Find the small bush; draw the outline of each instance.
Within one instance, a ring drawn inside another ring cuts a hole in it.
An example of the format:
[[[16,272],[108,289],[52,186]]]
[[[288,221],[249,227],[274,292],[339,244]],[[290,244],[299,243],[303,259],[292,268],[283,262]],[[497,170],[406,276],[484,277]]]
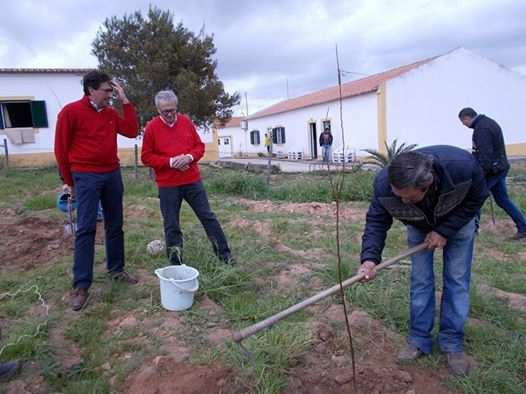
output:
[[[42,210],[54,208],[56,203],[56,197],[54,194],[46,193],[47,194],[42,194],[31,197],[24,201],[24,208],[28,210]]]
[[[267,186],[263,176],[237,171],[224,171],[224,172],[210,176],[207,180],[207,189],[211,192],[236,195],[253,198],[263,198],[268,192]]]

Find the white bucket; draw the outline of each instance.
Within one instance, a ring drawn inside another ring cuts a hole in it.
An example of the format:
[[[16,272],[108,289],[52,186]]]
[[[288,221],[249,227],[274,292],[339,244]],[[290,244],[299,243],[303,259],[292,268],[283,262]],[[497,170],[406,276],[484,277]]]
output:
[[[179,311],[188,309],[193,305],[194,293],[198,290],[199,286],[198,280],[199,272],[194,268],[183,264],[181,265],[175,265],[157,269],[156,268],[155,273],[160,280],[161,303],[164,308],[171,311]]]

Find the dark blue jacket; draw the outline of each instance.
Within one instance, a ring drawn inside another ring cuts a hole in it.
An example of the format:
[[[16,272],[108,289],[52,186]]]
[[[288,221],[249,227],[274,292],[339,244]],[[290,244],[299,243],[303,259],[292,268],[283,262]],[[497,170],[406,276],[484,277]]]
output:
[[[422,148],[415,150],[434,156],[433,170],[435,174],[435,181],[433,185],[436,191],[436,202],[431,213],[427,215],[422,209],[413,204],[404,204],[401,199],[393,194],[389,182],[387,168],[382,169],[374,179],[374,195],[366,216],[366,223],[362,241],[361,261],[373,261],[379,264],[384,246],[387,232],[390,228],[394,218],[416,227],[425,232],[434,231],[447,238],[454,234],[476,216],[488,195],[486,184],[482,170],[474,157],[468,152],[457,147],[441,145]]]
[[[502,130],[496,121],[480,113],[473,121],[471,126],[474,130],[472,138],[473,146],[473,154],[480,164],[486,176],[498,176],[504,174],[509,170],[510,166],[507,158]]]

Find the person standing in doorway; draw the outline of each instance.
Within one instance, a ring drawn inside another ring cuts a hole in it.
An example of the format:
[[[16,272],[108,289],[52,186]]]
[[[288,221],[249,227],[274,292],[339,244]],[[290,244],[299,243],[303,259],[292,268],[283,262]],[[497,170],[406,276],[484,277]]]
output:
[[[328,125],[326,125],[323,132],[320,135],[319,139],[319,143],[322,149],[322,154],[323,162],[327,162],[327,163],[331,161],[331,147],[333,142],[333,138],[332,134]]]
[[[270,155],[272,152],[272,139],[269,133],[265,133],[264,138],[264,144],[267,150],[267,153]]]
[[[204,146],[192,122],[187,116],[177,113],[178,99],[174,92],[170,90],[157,92],[154,101],[159,114],[147,124],[141,154],[141,159],[144,164],[154,169],[156,182],[158,186],[161,211],[163,218],[167,254],[171,264],[183,264],[182,252],[183,244],[183,236],[179,221],[181,205],[185,199],[197,216],[203,226],[217,257],[226,264],[234,264],[227,240],[220,224],[211,209],[205,189],[202,182],[198,162],[204,154]]]
[[[487,185],[497,205],[503,209],[514,222],[518,231],[509,239],[514,240],[518,240],[526,238],[526,219],[524,215],[511,199],[508,194],[506,183],[506,178],[510,168],[506,153],[504,140],[502,131],[498,123],[494,120],[482,114],[477,114],[474,109],[468,107],[462,109],[459,113],[459,118],[462,124],[467,127],[473,129],[472,141],[473,147],[473,154],[483,169]]]
[[[91,71],[83,77],[84,97],[65,106],[58,115],[56,127],[54,151],[60,175],[63,181],[63,190],[75,196],[77,204],[77,227],[75,237],[73,276],[73,290],[70,296],[72,310],[78,311],[84,307],[88,299],[88,290],[92,284],[97,214],[99,200],[103,208],[107,269],[112,280],[133,284],[138,282],[124,270],[125,263],[123,225],[123,186],[117,150],[117,133],[134,139],[139,132],[135,109],[126,96],[123,88],[106,74],[99,71]],[[110,105],[113,93],[122,102],[123,117]]]

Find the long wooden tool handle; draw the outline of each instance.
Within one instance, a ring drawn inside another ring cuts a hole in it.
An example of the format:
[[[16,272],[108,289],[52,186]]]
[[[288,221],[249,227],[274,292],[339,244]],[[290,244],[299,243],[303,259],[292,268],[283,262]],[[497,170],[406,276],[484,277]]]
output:
[[[340,290],[340,283],[330,288],[318,293],[313,296],[278,313],[269,317],[266,319],[233,333],[233,337],[234,341],[239,342],[246,338],[259,332],[260,331],[273,325],[280,320],[320,300],[336,293]],[[385,261],[376,266],[376,270],[379,271],[397,262],[402,259],[417,253],[426,248],[426,243],[422,243],[407,250],[401,254]],[[364,274],[358,274],[350,278],[349,278],[342,282],[343,287],[346,288],[363,279]]]

